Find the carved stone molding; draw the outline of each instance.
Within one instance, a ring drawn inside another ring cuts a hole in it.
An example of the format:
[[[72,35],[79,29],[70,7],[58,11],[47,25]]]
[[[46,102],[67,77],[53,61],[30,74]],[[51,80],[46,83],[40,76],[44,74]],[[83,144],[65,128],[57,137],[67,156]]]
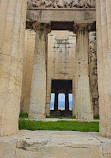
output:
[[[77,31],[81,31],[85,32],[86,29],[89,33],[91,30],[92,24],[74,24],[74,30],[73,31],[76,35]]]
[[[33,27],[36,32],[39,30],[44,30],[46,33],[47,34],[51,32],[51,27],[50,23],[41,23],[35,22],[34,24],[33,22]]]
[[[29,0],[27,1],[28,7],[28,9],[32,9],[36,8],[40,9],[45,8],[95,8],[96,4],[96,0]]]

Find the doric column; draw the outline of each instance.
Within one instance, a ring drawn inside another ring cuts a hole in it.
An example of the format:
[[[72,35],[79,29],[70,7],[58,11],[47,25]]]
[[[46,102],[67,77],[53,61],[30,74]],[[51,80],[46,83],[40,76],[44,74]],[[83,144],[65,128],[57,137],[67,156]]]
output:
[[[57,111],[58,109],[58,92],[55,92],[55,96],[54,107],[54,111]]]
[[[76,25],[74,28],[76,32],[76,76],[75,81],[76,79],[75,88],[75,100],[76,118],[80,120],[87,120],[85,121],[92,120],[93,118],[93,114],[92,103],[90,91],[89,78],[89,67],[88,63],[89,45],[89,33],[88,31],[90,28],[91,27],[84,24],[80,24],[82,25]]]
[[[102,136],[111,137],[111,15],[111,1],[109,0],[98,0],[96,1],[96,5],[97,13],[96,11],[97,16],[95,17],[97,17],[96,22],[97,20],[97,52],[98,78],[99,97],[99,101],[100,119],[100,133]]]
[[[0,51],[0,136],[10,135],[13,134],[17,133],[18,129],[18,123],[20,108],[20,99],[21,95],[22,79],[23,64],[24,54],[25,30],[26,16],[26,0],[9,0],[3,1],[5,0],[0,0]]]
[[[41,23],[42,24],[36,23],[34,24],[34,28],[36,31],[35,48],[34,60],[33,65],[32,83],[31,89],[30,106],[29,118],[36,119],[41,118],[45,118],[45,113],[46,95],[46,72],[47,54],[48,34],[50,31],[50,26],[49,24],[45,24]]]
[[[69,111],[69,95],[67,91],[65,94],[65,110],[68,111]]]
[[[51,80],[49,85],[47,80],[47,87],[46,100],[46,115],[49,116],[50,114],[50,110],[51,96]],[[47,73],[48,75],[48,72]]]
[[[28,30],[28,28],[25,32],[26,34],[25,44],[26,42],[25,47],[25,59],[23,67],[23,76],[22,87],[21,102],[21,113],[29,113],[30,101],[31,84],[32,82],[32,72],[33,60],[34,56],[35,44],[35,36],[36,34],[34,30]]]

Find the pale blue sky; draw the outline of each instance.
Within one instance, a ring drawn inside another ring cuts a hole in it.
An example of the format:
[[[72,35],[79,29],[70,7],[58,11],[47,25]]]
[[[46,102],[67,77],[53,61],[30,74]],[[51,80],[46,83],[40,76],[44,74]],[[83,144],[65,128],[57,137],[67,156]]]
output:
[[[65,99],[65,94],[59,94],[59,101],[64,101]],[[51,102],[55,101],[54,100],[54,93],[52,93],[51,96]],[[72,94],[69,94],[69,100],[72,101],[73,99],[72,98]]]

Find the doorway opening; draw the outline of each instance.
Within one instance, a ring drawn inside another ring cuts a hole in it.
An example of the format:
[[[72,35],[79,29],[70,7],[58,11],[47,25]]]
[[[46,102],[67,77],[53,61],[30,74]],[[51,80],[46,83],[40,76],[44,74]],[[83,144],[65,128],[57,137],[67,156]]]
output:
[[[50,111],[50,115],[52,116],[56,116],[65,117],[72,116],[72,107],[73,103],[71,102],[73,102],[72,97],[73,99],[72,94],[73,96],[72,91],[72,80],[52,80],[51,87],[51,98]]]

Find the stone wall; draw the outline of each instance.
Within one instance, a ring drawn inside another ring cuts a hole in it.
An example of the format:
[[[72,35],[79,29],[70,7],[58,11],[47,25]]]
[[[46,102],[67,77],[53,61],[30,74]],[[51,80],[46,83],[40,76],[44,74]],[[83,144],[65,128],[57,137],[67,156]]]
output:
[[[48,57],[47,74],[47,92],[46,109],[46,113],[49,114],[50,108],[51,90],[51,80],[55,79],[64,80],[72,80],[73,85],[72,90],[74,95],[74,89],[75,91],[74,85],[75,85],[74,81],[75,81],[74,77],[75,73],[75,54],[76,42],[76,38],[75,34],[72,33],[74,32],[64,31],[52,31],[49,35],[49,41],[48,39],[49,44],[48,51]]]
[[[34,54],[35,46],[35,35],[36,35],[35,31],[31,30],[26,30],[26,48],[25,52],[26,51],[25,55],[24,66],[23,76],[22,89],[21,105],[21,112],[24,113],[29,113],[30,99],[31,84],[32,82],[32,73],[33,65],[32,67],[33,63]]]
[[[99,100],[98,88],[98,84],[97,69],[97,58],[96,43],[96,34],[95,32],[91,32],[90,34],[89,32],[89,68],[90,72],[89,70],[90,82],[90,86],[91,90],[92,98],[93,105],[94,115],[98,115],[99,113],[99,103],[98,98]]]

